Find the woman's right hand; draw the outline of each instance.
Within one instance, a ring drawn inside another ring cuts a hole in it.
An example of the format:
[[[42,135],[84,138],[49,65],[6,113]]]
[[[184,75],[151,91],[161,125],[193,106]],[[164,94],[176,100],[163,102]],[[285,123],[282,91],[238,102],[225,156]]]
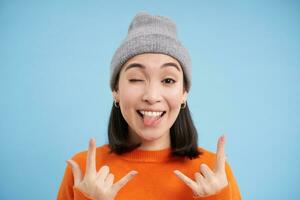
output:
[[[138,173],[135,171],[131,171],[117,182],[113,185],[114,175],[111,173],[109,173],[109,167],[105,165],[101,167],[101,168],[97,173],[96,168],[96,142],[94,138],[89,141],[89,147],[87,155],[86,167],[86,171],[84,176],[82,179],[82,174],[81,170],[79,166],[75,161],[71,160],[67,160],[67,163],[71,166],[74,179],[74,186],[87,195],[92,198],[96,200],[113,200],[120,189]]]

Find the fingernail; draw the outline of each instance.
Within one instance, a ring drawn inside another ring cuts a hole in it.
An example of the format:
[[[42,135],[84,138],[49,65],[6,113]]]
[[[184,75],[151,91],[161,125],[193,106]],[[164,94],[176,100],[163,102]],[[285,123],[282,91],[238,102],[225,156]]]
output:
[[[95,139],[93,138],[91,138],[89,142],[90,146],[91,145],[95,144]]]
[[[224,144],[225,140],[225,135],[224,133],[221,137],[221,142],[223,142]]]

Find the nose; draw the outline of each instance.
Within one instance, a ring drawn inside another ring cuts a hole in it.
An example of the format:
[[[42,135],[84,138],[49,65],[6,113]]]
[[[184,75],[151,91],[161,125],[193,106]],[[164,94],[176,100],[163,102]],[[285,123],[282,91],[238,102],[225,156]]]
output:
[[[161,91],[158,85],[153,84],[149,83],[145,88],[144,93],[142,99],[144,101],[148,102],[150,104],[154,104],[161,101]]]

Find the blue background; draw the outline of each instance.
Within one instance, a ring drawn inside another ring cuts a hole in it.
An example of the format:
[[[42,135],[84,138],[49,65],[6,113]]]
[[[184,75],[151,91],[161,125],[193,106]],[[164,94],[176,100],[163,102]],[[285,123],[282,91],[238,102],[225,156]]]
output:
[[[88,139],[95,136],[98,146],[107,142],[107,124],[112,102],[111,92],[109,86],[109,66],[112,55],[125,36],[130,22],[138,11],[147,11],[152,14],[168,16],[177,23],[179,37],[190,52],[193,64],[193,80],[188,102],[199,133],[199,145],[212,151],[216,151],[217,138],[225,132],[227,136],[226,150],[229,162],[237,179],[243,198],[259,200],[300,199],[299,186],[300,150],[299,146],[300,76],[300,3],[296,1],[129,1],[74,1],[0,1],[0,8],[0,116],[1,150],[0,171],[1,182],[0,189],[0,199],[55,199],[66,165],[65,161],[77,152],[87,149]]]

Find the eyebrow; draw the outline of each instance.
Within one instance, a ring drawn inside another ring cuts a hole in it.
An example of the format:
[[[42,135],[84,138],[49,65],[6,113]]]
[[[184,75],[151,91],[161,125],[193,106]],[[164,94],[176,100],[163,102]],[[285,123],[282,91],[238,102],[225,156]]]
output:
[[[125,71],[126,71],[131,68],[135,68],[135,67],[144,69],[147,68],[143,65],[139,63],[132,63],[128,65],[125,69]],[[164,64],[160,67],[162,68],[167,67],[174,67],[179,71],[181,71],[178,65],[172,62],[169,62]]]

